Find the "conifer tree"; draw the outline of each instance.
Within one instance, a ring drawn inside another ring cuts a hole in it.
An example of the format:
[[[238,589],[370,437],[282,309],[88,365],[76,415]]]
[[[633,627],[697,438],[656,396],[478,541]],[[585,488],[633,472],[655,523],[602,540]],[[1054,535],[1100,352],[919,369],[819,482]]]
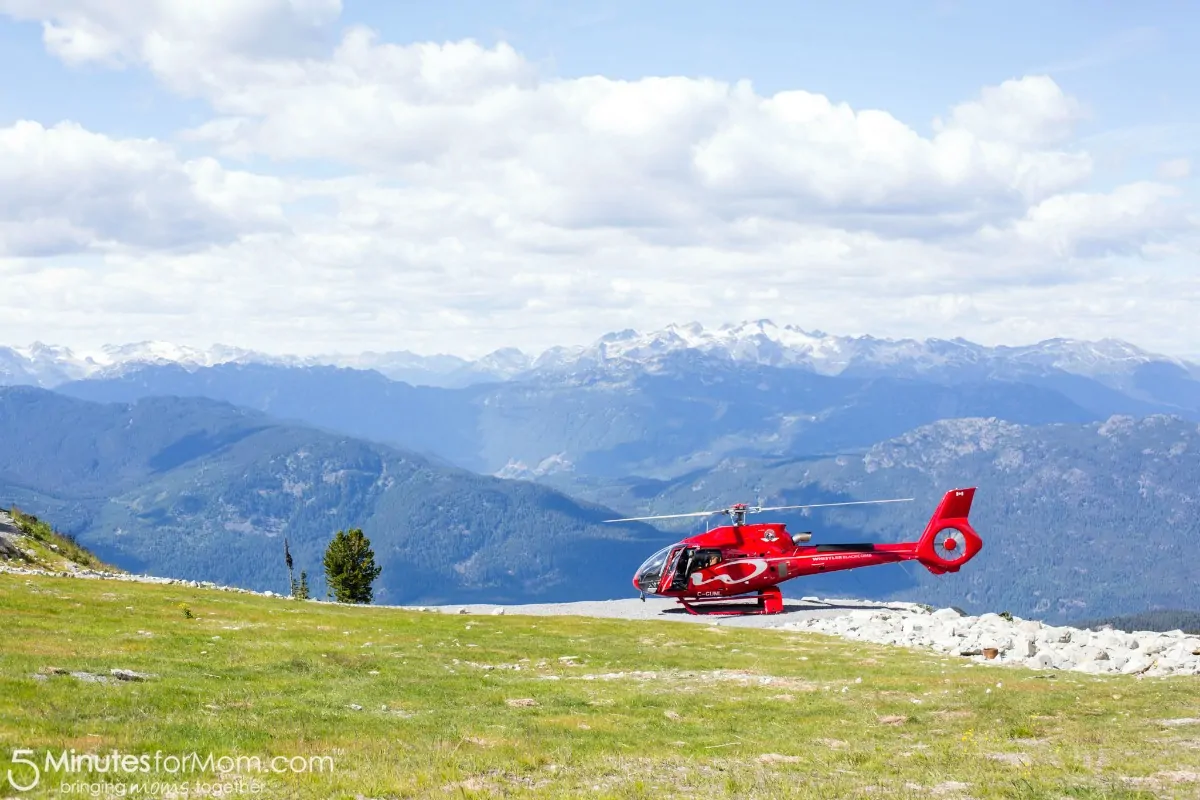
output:
[[[326,550],[324,562],[328,591],[332,593],[337,602],[350,603],[370,603],[373,598],[372,584],[382,570],[375,563],[369,540],[359,528],[346,531],[338,531]]]

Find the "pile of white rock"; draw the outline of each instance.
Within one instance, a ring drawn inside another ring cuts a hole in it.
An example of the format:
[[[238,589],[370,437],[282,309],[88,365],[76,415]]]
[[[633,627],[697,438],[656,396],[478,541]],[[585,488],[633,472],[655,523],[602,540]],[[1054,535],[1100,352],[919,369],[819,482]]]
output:
[[[967,617],[956,609],[946,608],[934,611],[917,604],[897,604],[888,608],[860,609],[838,616],[803,619],[781,625],[786,630],[821,632],[876,643],[922,648],[992,663],[1019,665],[1040,670],[1071,670],[1094,674],[1120,674],[1153,676],[1200,675],[1200,636],[1188,635],[1181,631],[1129,633],[1110,629],[1096,631],[1048,625],[1041,622],[992,613]]]

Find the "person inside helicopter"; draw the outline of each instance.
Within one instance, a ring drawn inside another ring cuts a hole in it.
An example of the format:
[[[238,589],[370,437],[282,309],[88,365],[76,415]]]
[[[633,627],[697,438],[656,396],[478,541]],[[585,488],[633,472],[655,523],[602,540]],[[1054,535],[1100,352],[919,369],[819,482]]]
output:
[[[721,561],[721,554],[719,550],[713,549],[709,550],[697,550],[690,569],[689,573],[713,566]]]

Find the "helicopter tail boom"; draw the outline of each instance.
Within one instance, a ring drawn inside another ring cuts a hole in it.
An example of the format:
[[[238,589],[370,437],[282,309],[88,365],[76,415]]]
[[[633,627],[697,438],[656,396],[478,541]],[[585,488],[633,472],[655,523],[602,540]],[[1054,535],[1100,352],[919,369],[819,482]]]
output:
[[[947,492],[928,524],[917,544],[915,558],[933,574],[955,572],[981,550],[983,543],[978,534],[969,523],[968,518],[976,488],[965,488]]]

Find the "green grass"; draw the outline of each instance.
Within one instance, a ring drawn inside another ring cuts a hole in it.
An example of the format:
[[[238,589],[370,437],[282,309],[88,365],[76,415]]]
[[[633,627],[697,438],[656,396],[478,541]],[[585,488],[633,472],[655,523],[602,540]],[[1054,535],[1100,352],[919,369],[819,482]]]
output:
[[[48,749],[139,754],[195,752],[217,756],[330,756],[332,774],[242,775],[266,785],[258,797],[360,797],[835,798],[839,797],[1110,798],[1195,797],[1200,793],[1200,724],[1161,725],[1160,720],[1200,716],[1200,681],[1189,678],[1141,680],[975,666],[964,660],[803,634],[657,622],[645,623],[587,619],[445,615],[272,599],[184,587],[0,574],[0,749],[33,748],[39,760]],[[101,673],[120,667],[158,675],[147,682],[85,683],[69,675],[32,676],[51,668]],[[57,774],[25,796],[62,796],[59,783],[106,777]],[[138,776],[120,780],[214,781],[210,774]]]

